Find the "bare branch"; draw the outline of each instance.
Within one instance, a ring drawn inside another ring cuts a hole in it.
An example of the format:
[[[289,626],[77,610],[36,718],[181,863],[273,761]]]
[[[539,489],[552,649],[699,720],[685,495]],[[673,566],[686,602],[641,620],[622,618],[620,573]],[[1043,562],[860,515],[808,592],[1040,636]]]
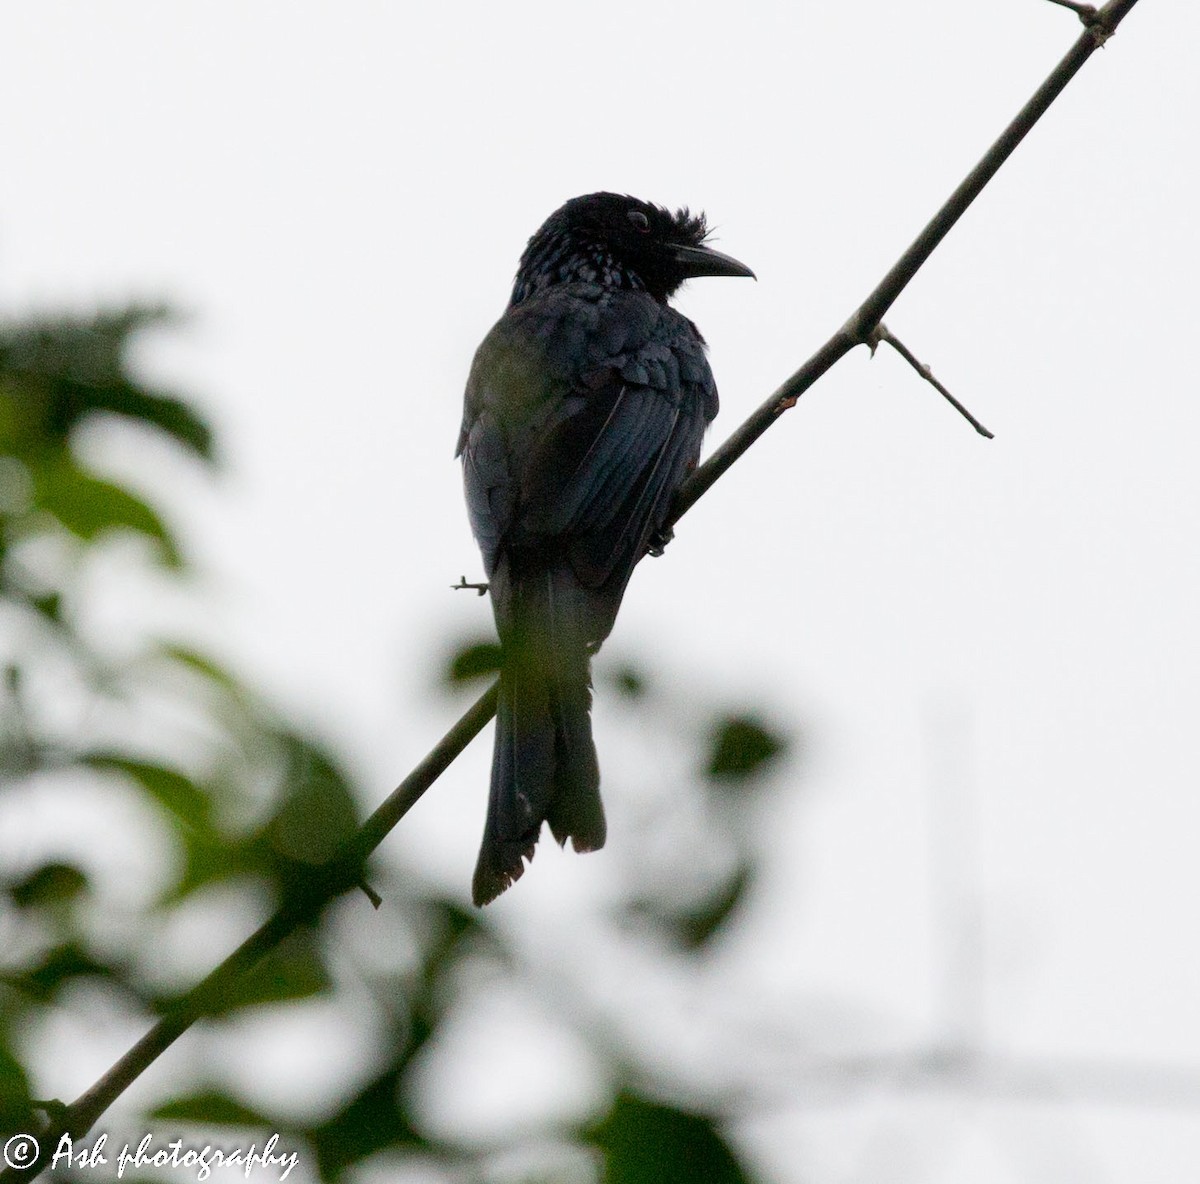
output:
[[[929,365],[920,363],[906,346],[889,331],[882,321],[870,336],[867,343],[873,356],[879,343],[885,342],[898,352],[922,378],[936,389],[976,430],[980,434],[989,439],[994,438],[994,434],[977,420],[974,416],[933,374]]]
[[[314,874],[309,882],[281,905],[277,913],[197,985],[99,1080],[67,1108],[45,1107],[48,1123],[37,1162],[20,1171],[10,1168],[0,1172],[0,1181],[35,1178],[49,1162],[49,1150],[63,1132],[78,1138],[87,1132],[118,1096],[200,1017],[218,1011],[230,985],[302,924],[313,921],[332,899],[364,883],[364,862],[389,832],[495,714],[497,686],[486,691],[429,754],[364,823],[342,856]],[[714,452],[679,489],[665,527],[668,531],[788,408],[848,351],[871,340],[886,312],[966,209],[1095,49],[1108,37],[1138,0],[1110,0],[1043,84],[907,250],[842,327]]]
[[[493,717],[496,709],[497,685],[493,684],[458,721],[437,745],[372,814],[359,829],[353,842],[351,859],[360,865],[375,850],[390,831]]]
[[[1138,0],[1112,0],[1099,11],[1097,25],[1081,34],[1076,43],[868,297],[834,335],[730,436],[682,486],[674,501],[668,523],[675,523],[807,389],[856,345],[863,344],[925,261],[1093,52],[1109,37]]]
[[[1050,0],[1050,2],[1069,9],[1075,12],[1085,26],[1091,27],[1100,23],[1100,13],[1093,5],[1079,2],[1075,0]]]

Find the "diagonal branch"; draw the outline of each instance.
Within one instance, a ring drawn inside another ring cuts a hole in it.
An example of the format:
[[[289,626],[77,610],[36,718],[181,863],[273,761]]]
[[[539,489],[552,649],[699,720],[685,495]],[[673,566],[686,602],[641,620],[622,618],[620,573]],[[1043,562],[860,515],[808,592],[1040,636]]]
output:
[[[669,523],[677,521],[799,397],[855,346],[868,343],[870,335],[926,260],[1093,52],[1105,42],[1137,0],[1109,0],[1056,67],[887,274],[840,329],[768,399],[693,474],[675,497]]]
[[[309,880],[281,904],[278,911],[179,1001],[127,1053],[70,1106],[39,1104],[49,1120],[44,1131],[37,1133],[41,1149],[36,1162],[19,1169],[11,1166],[0,1172],[0,1181],[32,1179],[44,1169],[62,1135],[68,1134],[74,1139],[86,1134],[111,1104],[181,1035],[199,1019],[218,1012],[231,984],[251,969],[299,927],[316,919],[325,906],[343,893],[363,886],[365,861],[398,822],[492,718],[496,707],[496,686],[489,688],[413,771],[364,822],[341,857],[315,872]]]
[[[280,907],[277,913],[220,964],[93,1086],[70,1106],[48,1108],[46,1129],[41,1134],[42,1151],[37,1161],[18,1171],[12,1167],[0,1172],[0,1181],[33,1178],[45,1168],[62,1133],[78,1137],[86,1133],[119,1095],[197,1020],[216,1011],[230,984],[251,968],[299,926],[312,921],[332,899],[363,884],[365,861],[390,831],[493,717],[497,701],[494,685],[481,696],[430,753],[364,823],[344,853]],[[666,527],[679,520],[699,499],[798,398],[853,347],[868,343],[887,311],[967,208],[1092,53],[1111,35],[1138,0],[1111,0],[1097,12],[1083,17],[1087,26],[1064,58],[873,291],[838,330],[689,477],[675,497]]]

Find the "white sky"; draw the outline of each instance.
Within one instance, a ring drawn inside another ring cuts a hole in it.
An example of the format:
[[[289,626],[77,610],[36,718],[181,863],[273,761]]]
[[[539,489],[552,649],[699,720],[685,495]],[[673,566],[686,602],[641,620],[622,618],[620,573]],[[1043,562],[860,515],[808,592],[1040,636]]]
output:
[[[489,628],[486,604],[445,587],[479,571],[452,453],[470,354],[503,306],[523,241],[562,199],[601,187],[708,210],[721,248],[753,266],[760,282],[696,281],[679,302],[707,336],[724,406],[713,433],[719,440],[817,347],[863,297],[1076,37],[1076,18],[1046,3],[663,4],[22,4],[0,0],[6,42],[0,90],[0,298],[6,315],[163,295],[192,314],[185,328],[147,343],[148,371],[192,394],[218,425],[228,472],[217,491],[144,442],[97,441],[103,463],[153,488],[200,544],[214,608],[195,627],[296,712],[338,738],[381,797],[439,737],[457,708],[430,691],[449,637]],[[800,786],[773,799],[769,902],[721,973],[730,1011],[784,1010],[826,1050],[904,1045],[929,1035],[937,983],[931,968],[930,784],[971,786],[985,913],[986,1028],[1000,1052],[1200,1066],[1200,804],[1200,649],[1196,363],[1200,7],[1182,0],[1145,0],[1078,77],[888,316],[887,323],[997,435],[985,442],[887,351],[844,359],[685,519],[666,558],[638,571],[610,646],[732,705],[767,688],[777,717],[805,728],[813,752]],[[762,1134],[769,1163],[783,1180],[1195,1180],[1200,1111],[895,1107],[884,1092],[846,1117],[786,1115]],[[482,822],[489,744],[479,741],[390,841],[465,891]],[[621,856],[559,857],[549,845],[498,911],[569,943],[567,902]],[[612,705],[599,703],[596,730],[613,814],[638,766]],[[819,999],[870,1009],[876,1030],[825,1031]],[[882,1165],[870,1161],[875,1120],[897,1123]]]

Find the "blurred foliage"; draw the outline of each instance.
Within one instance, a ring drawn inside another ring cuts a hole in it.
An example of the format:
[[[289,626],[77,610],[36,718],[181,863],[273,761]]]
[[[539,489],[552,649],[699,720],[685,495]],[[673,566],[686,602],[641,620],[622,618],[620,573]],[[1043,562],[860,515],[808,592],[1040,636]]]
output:
[[[710,1116],[696,1114],[622,1092],[617,1095],[609,1113],[591,1132],[591,1138],[604,1154],[608,1169],[605,1184],[749,1184],[750,1178],[719,1131],[717,1120]]]
[[[785,741],[760,720],[749,716],[733,716],[717,722],[712,731],[706,775],[713,780],[731,783],[742,782],[760,772],[764,766],[782,754],[785,749]]]
[[[106,799],[135,804],[153,824],[122,841],[166,852],[163,877],[143,904],[135,904],[70,844],[11,844],[0,877],[0,1132],[38,1128],[34,1102],[46,1052],[35,1037],[51,1012],[75,1013],[105,997],[149,1024],[191,986],[196,970],[172,970],[170,944],[158,939],[216,890],[237,894],[258,914],[334,854],[356,826],[361,800],[342,763],[321,741],[287,724],[218,659],[181,638],[103,638],[89,626],[89,566],[121,537],[140,537],[145,546],[116,552],[132,586],[154,578],[185,586],[192,574],[186,546],[160,508],[84,463],[79,435],[97,417],[116,417],[173,442],[183,464],[213,465],[213,437],[206,423],[182,398],[144,386],[127,363],[131,340],[165,320],[164,309],[137,307],[86,317],[0,325],[0,805],[9,819],[53,785],[86,814]],[[377,1156],[413,1156],[444,1171],[446,1180],[489,1180],[494,1149],[431,1134],[413,1105],[413,1068],[435,1052],[449,1016],[471,1003],[464,972],[482,960],[520,978],[520,953],[492,920],[407,870],[389,884],[388,905],[400,915],[411,945],[387,972],[362,972],[374,1005],[356,1014],[377,1036],[373,1059],[356,1086],[304,1122],[248,1101],[214,1068],[185,1091],[151,1102],[141,1121],[202,1128],[210,1138],[248,1130],[286,1133],[321,1180],[340,1180]],[[752,1176],[724,1135],[719,1105],[706,1114],[672,1098],[657,1071],[652,1101],[634,1057],[617,1064],[609,1043],[597,1040],[595,1054],[607,1063],[607,1108],[545,1134],[587,1150],[601,1177],[615,1184],[748,1182]],[[254,1010],[286,1025],[288,1005],[339,996],[338,916],[330,909],[312,926],[299,929],[219,1002],[214,1025]],[[754,850],[734,844],[730,858],[669,899],[630,890],[619,907],[627,918],[648,922],[686,956],[699,958],[745,904],[756,873]],[[704,774],[714,796],[752,783],[779,762],[786,742],[751,714],[713,712]],[[463,647],[450,661],[446,679],[454,684],[495,671],[497,648],[490,642]],[[653,699],[645,673],[627,665],[615,677],[620,694],[640,708]],[[152,715],[185,719],[178,732],[141,726],[148,707]],[[207,962],[215,965],[241,937],[242,914]],[[370,926],[375,915],[365,908],[353,912],[358,926]]]
[[[484,676],[495,675],[499,669],[501,656],[499,644],[489,641],[463,645],[455,650],[448,667],[448,679],[453,683],[465,682]]]
[[[663,896],[635,898],[628,905],[629,914],[650,921],[660,933],[686,952],[698,952],[723,931],[743,902],[753,881],[754,871],[753,861],[747,858],[737,863],[727,876],[719,879],[707,890],[676,903]]]

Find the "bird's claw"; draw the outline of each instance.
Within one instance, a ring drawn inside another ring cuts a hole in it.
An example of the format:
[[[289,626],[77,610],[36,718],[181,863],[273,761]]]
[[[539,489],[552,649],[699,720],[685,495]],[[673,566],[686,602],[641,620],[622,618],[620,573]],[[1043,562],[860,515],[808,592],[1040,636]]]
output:
[[[648,539],[647,550],[648,554],[654,557],[661,557],[667,546],[674,536],[673,526],[666,525],[653,532]]]

